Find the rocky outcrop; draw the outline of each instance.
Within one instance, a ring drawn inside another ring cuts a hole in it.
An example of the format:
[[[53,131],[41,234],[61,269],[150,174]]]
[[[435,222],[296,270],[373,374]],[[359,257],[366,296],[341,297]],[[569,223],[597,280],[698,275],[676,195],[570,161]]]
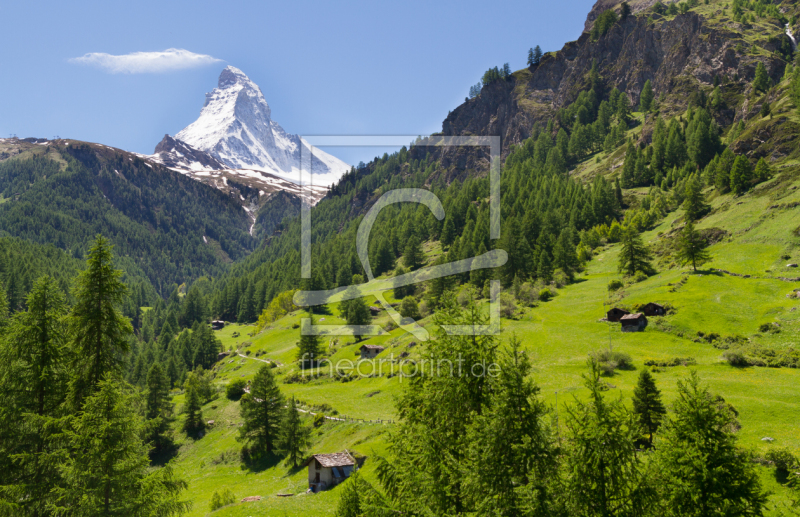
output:
[[[567,43],[558,53],[545,55],[538,66],[516,72],[508,81],[501,80],[484,87],[479,96],[467,101],[450,113],[443,123],[443,135],[499,135],[502,139],[504,156],[511,145],[520,142],[529,136],[534,124],[546,125],[558,109],[569,105],[587,85],[587,76],[595,62],[607,90],[616,87],[628,94],[632,105],[638,104],[640,93],[645,82],[650,79],[657,98],[664,96],[660,104],[662,115],[671,116],[684,110],[692,93],[701,89],[710,94],[716,76],[723,80],[722,87],[745,91],[754,76],[757,61],[763,62],[774,79],[781,78],[785,64],[780,58],[772,54],[768,57],[737,51],[737,46],[746,27],[720,16],[712,24],[694,11],[667,19],[653,13],[651,22],[646,15],[632,16],[615,24],[605,35],[594,42],[586,32],[576,41]],[[488,164],[488,150],[479,152],[451,148],[439,152],[444,166],[460,171],[485,168]],[[600,0],[592,11],[598,12],[617,4],[612,1]],[[728,119],[739,118],[743,115],[730,109],[717,115]],[[630,2],[634,12],[649,7],[649,2]],[[762,44],[765,48],[776,43],[774,38]]]

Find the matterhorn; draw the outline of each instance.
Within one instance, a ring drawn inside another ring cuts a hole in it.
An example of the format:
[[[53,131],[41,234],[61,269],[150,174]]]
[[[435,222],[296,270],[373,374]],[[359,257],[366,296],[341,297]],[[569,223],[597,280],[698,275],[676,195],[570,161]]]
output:
[[[175,135],[175,139],[209,155],[232,169],[245,169],[265,172],[296,183],[300,183],[301,153],[306,161],[303,182],[321,186],[333,185],[351,166],[315,147],[311,152],[311,146],[298,135],[289,134],[276,122],[271,119],[271,110],[260,88],[240,70],[229,65],[220,74],[217,88],[206,94],[205,102],[198,119]],[[311,178],[307,177],[310,162]]]

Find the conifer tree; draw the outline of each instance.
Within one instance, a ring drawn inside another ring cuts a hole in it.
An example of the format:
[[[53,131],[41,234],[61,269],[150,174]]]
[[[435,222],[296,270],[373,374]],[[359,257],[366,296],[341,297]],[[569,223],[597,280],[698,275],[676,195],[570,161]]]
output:
[[[133,333],[130,321],[121,314],[119,307],[127,293],[127,288],[121,281],[122,271],[113,269],[112,245],[103,237],[98,235],[88,255],[87,268],[78,277],[74,291],[76,300],[70,320],[70,330],[73,337],[74,359],[70,396],[75,408],[80,409],[84,399],[92,393],[104,376],[112,377],[120,375],[129,346],[128,338]]]
[[[628,276],[633,276],[638,272],[642,272],[646,273],[652,270],[650,262],[651,254],[635,227],[629,225],[622,233],[622,247],[619,257],[619,264],[618,268],[621,273],[625,273]]]
[[[0,337],[0,452],[0,502],[7,494],[7,499],[16,503],[15,511],[22,515],[47,515],[46,506],[52,502],[52,488],[60,483],[58,468],[58,442],[53,440],[53,431],[60,428],[58,418],[65,415],[65,394],[68,383],[67,329],[64,320],[67,310],[66,301],[57,283],[51,277],[45,276],[37,280],[27,298],[28,310],[17,314]]]
[[[676,254],[677,258],[685,265],[690,263],[696,273],[697,266],[706,263],[712,258],[706,249],[708,243],[695,228],[691,220],[688,220],[678,239]]]
[[[702,186],[694,175],[687,183],[685,191],[685,198],[682,206],[686,213],[686,219],[689,221],[695,221],[707,213],[710,207],[705,202],[705,197],[702,191]]]
[[[300,363],[301,368],[313,367],[321,357],[322,353],[320,343],[319,336],[312,334],[303,334],[301,328],[301,334],[297,352],[297,359]],[[352,300],[348,302],[347,308],[350,303],[357,300]],[[311,318],[311,325],[315,324]]]
[[[643,474],[643,467],[635,452],[634,443],[637,431],[636,420],[620,400],[609,402],[603,397],[599,366],[595,360],[589,360],[590,373],[585,377],[585,384],[590,392],[588,402],[577,401],[569,410],[567,424],[570,446],[565,448],[564,468],[568,474],[562,495],[569,515],[592,515],[601,516],[624,515],[643,515],[651,503],[647,488],[647,479]]]
[[[632,143],[629,143],[627,149],[620,181],[622,187],[627,189],[635,186],[635,174],[637,158],[637,152]]]
[[[200,397],[199,387],[188,379],[185,383],[185,401],[184,408],[185,418],[183,428],[185,432],[192,433],[201,430],[204,426],[204,422],[202,412],[202,405]]]
[[[221,341],[215,335],[207,323],[200,323],[192,334],[193,349],[194,349],[192,365],[195,367],[200,366],[205,369],[210,369],[216,362],[222,347]]]
[[[415,236],[411,236],[409,239],[407,244],[404,249],[404,265],[411,270],[418,269],[423,264],[424,254],[419,239]]]
[[[642,89],[640,96],[640,107],[641,111],[646,113],[650,111],[653,101],[654,97],[654,93],[652,87],[651,80],[647,79]]]
[[[520,349],[521,342],[513,336],[499,357],[500,374],[493,384],[491,400],[486,410],[476,417],[468,432],[469,449],[465,483],[467,491],[473,495],[476,514],[499,516],[536,515],[549,516],[555,493],[551,493],[550,480],[555,476],[557,455],[547,420],[548,411],[539,397],[539,389],[530,377],[532,367],[526,353]],[[528,493],[521,493],[519,486],[525,486]]]
[[[666,412],[666,410],[662,402],[660,390],[656,387],[655,380],[648,370],[642,370],[639,376],[636,388],[634,389],[633,402],[633,411],[636,416],[641,427],[649,436],[648,440],[651,447],[653,443],[653,434],[657,431]]]
[[[9,314],[8,310],[9,306],[5,288],[1,279],[0,280],[0,330],[6,325]]]
[[[710,394],[707,387],[702,385],[696,372],[692,372],[688,379],[678,382],[678,397],[673,406],[675,414],[663,424],[660,434],[659,445],[653,458],[658,467],[663,485],[660,489],[663,505],[674,515],[697,517],[720,514],[721,508],[729,515],[762,515],[767,499],[754,464],[749,454],[738,447],[734,416],[726,405]]]
[[[355,326],[369,325],[371,321],[371,312],[364,298],[362,296],[348,301],[346,308],[345,318],[348,325],[357,325]],[[357,340],[361,339],[361,335],[355,335]]]
[[[405,286],[398,286],[394,287],[393,292],[394,297],[399,300],[403,299],[407,296],[413,293],[414,287],[413,285],[407,285]],[[398,264],[394,271],[393,276],[395,278],[403,277],[408,271],[403,268],[403,266]]]
[[[145,423],[145,439],[152,444],[157,452],[162,450],[166,442],[165,435],[168,429],[169,421],[172,411],[172,405],[169,397],[170,381],[159,364],[154,363],[147,375],[147,385]]]
[[[420,318],[419,308],[416,299],[412,296],[408,296],[403,298],[399,312],[403,318],[411,318],[415,320]]]
[[[132,395],[119,381],[112,379],[100,379],[94,390],[84,401],[83,410],[71,419],[62,436],[72,454],[65,454],[61,468],[64,484],[53,489],[57,500],[52,507],[55,515],[97,516],[126,515],[159,515],[168,516],[181,515],[190,509],[190,503],[179,500],[180,494],[187,486],[185,482],[174,477],[170,466],[152,470],[148,456],[148,447],[141,439],[142,421],[136,410]]]
[[[304,426],[294,397],[292,397],[282,421],[277,446],[278,451],[288,456],[288,460],[291,461],[293,467],[297,468],[299,459],[302,459],[304,453],[310,443],[310,428]]]
[[[547,250],[542,249],[539,254],[539,260],[538,262],[536,276],[544,282],[548,283],[552,280],[553,268],[551,258]]]
[[[616,115],[619,121],[626,124],[629,122],[631,114],[630,101],[626,93],[622,92],[619,96],[617,103],[617,108]]]
[[[533,50],[533,64],[536,65],[540,64],[541,59],[543,55],[542,48],[538,45],[536,45]]]
[[[772,175],[770,166],[762,156],[757,163],[754,173],[754,177],[758,182],[762,182],[770,179]]]
[[[530,48],[528,52],[527,59],[527,65],[530,67],[534,65],[534,52],[533,48]]]
[[[577,257],[575,245],[573,239],[573,233],[570,228],[565,228],[561,233],[554,248],[554,254],[553,261],[556,267],[560,268],[568,278],[572,279],[580,264]]]
[[[752,171],[749,160],[743,154],[736,157],[730,176],[730,187],[733,192],[737,194],[741,194],[747,191],[749,188],[752,177]]]
[[[771,80],[765,67],[762,61],[758,61],[756,66],[755,77],[752,84],[755,91],[766,91],[771,85]]]
[[[736,158],[732,151],[729,147],[726,147],[721,156],[716,166],[716,171],[714,179],[715,188],[724,194],[729,191],[731,187],[731,174]]]
[[[240,411],[243,423],[239,430],[238,440],[243,442],[256,454],[272,453],[278,438],[283,408],[283,398],[277,385],[271,369],[269,365],[265,364],[260,367],[251,384],[250,393],[246,393],[240,400]]]

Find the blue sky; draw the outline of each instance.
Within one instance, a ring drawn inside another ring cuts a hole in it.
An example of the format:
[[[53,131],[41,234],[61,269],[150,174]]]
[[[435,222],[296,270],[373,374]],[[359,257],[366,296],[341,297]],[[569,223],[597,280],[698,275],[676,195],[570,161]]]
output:
[[[545,51],[560,49],[565,42],[578,38],[593,0],[502,2],[372,2],[341,3],[292,1],[268,2],[38,2],[35,9],[22,1],[0,4],[3,79],[0,83],[0,136],[76,138],[149,154],[166,132],[173,135],[197,118],[206,92],[214,88],[220,71],[229,64],[240,68],[259,85],[271,107],[273,119],[293,134],[428,134],[441,130],[441,122],[461,101],[487,68],[509,62],[514,71],[525,66],[527,49],[539,43]],[[102,68],[69,61],[89,53],[122,54],[163,51],[174,47],[219,59],[200,67],[151,73],[110,73]],[[376,149],[328,149],[350,163],[374,157]]]

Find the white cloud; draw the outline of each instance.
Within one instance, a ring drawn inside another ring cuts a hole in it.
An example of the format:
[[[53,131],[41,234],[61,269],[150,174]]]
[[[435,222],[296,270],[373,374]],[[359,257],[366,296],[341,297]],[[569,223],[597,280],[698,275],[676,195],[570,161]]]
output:
[[[103,69],[111,73],[160,73],[203,66],[223,61],[208,55],[198,54],[182,49],[171,48],[163,51],[153,52],[137,52],[121,55],[114,55],[103,53],[89,53],[84,56],[70,59],[71,63],[95,66]]]

